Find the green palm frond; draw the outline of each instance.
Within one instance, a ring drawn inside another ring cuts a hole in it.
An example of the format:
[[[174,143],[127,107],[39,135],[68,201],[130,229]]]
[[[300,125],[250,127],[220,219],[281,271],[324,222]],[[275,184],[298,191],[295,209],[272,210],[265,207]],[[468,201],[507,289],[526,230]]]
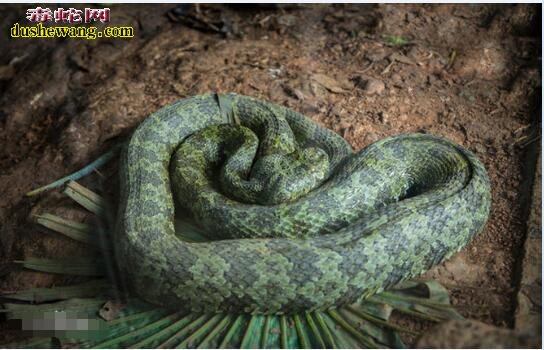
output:
[[[51,273],[94,277],[91,281],[76,285],[48,288],[40,288],[2,294],[6,301],[0,311],[10,320],[34,320],[63,317],[67,319],[86,320],[87,329],[53,330],[46,334],[4,346],[29,348],[73,345],[88,348],[324,348],[376,348],[380,347],[405,348],[399,333],[417,335],[412,331],[391,322],[391,312],[396,311],[430,321],[462,318],[451,305],[447,290],[436,282],[410,282],[396,288],[372,296],[352,305],[334,309],[286,315],[214,314],[201,314],[177,312],[148,304],[137,299],[129,299],[122,303],[115,300],[116,285],[104,277],[109,269],[115,269],[112,263],[110,230],[79,223],[49,214],[34,216],[37,223],[86,245],[90,256],[59,259],[46,259],[30,258],[16,262],[28,269]],[[70,181],[63,193],[106,222],[108,204],[104,198],[74,181]],[[182,216],[176,219],[177,232],[183,232],[183,239],[193,242],[208,240],[203,230]],[[105,238],[105,243],[100,241],[99,237]]]

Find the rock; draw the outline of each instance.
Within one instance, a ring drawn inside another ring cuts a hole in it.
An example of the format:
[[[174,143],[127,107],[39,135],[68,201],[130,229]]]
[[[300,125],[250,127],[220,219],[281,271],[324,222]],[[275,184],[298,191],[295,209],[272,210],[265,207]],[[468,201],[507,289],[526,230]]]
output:
[[[365,54],[366,59],[372,62],[378,62],[384,59],[388,56],[388,53],[385,49],[381,48],[376,48]]]
[[[527,337],[526,334],[520,333],[510,329],[500,328],[472,320],[450,320],[438,325],[422,335],[417,341],[416,348],[540,348],[540,340],[533,337]]]
[[[282,68],[281,67],[279,68],[268,68],[268,71],[271,78],[275,79],[279,77],[283,72]]]
[[[406,22],[410,23],[411,22],[415,19],[416,16],[414,12],[407,12],[405,16],[405,18]]]
[[[403,80],[399,73],[395,73],[391,76],[391,80],[394,86],[401,87],[403,84]]]
[[[479,143],[476,143],[474,147],[475,150],[477,154],[482,155],[486,153],[487,151],[486,147],[483,145]]]
[[[364,137],[364,143],[365,145],[369,145],[377,141],[380,137],[381,136],[376,133],[372,132],[368,132]]]
[[[380,80],[374,78],[368,77],[362,77],[360,76],[355,78],[356,85],[360,88],[364,90],[366,95],[381,95],[385,89],[385,84]]]
[[[397,119],[402,123],[406,123],[409,119],[408,115],[404,113],[405,114],[400,114]]]
[[[103,319],[107,321],[110,321],[118,317],[123,310],[124,309],[124,305],[119,302],[115,301],[107,301],[102,307],[99,311],[99,316]]]
[[[385,84],[380,80],[374,79],[372,79],[367,82],[366,89],[365,89],[367,94],[370,95],[381,95],[385,89]]]
[[[282,84],[282,87],[285,93],[289,96],[296,99],[303,101],[305,98],[304,94],[298,89],[294,88],[287,84]]]

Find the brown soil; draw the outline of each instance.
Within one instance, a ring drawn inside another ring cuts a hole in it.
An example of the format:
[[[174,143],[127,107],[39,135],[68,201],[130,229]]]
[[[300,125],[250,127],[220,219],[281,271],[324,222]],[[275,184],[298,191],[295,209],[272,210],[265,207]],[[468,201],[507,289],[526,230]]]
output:
[[[87,163],[125,135],[151,112],[182,97],[213,91],[232,91],[276,102],[299,111],[345,137],[357,150],[394,133],[418,131],[443,135],[474,151],[486,165],[492,182],[493,202],[492,215],[484,231],[460,254],[428,272],[425,277],[438,279],[451,290],[453,301],[463,315],[503,327],[513,327],[517,272],[524,236],[525,219],[522,189],[525,146],[539,136],[541,9],[538,5],[342,5],[260,7],[206,5],[184,10],[201,21],[189,21],[165,14],[175,5],[111,5],[111,26],[133,25],[137,33],[133,39],[10,39],[8,30],[15,21],[27,26],[26,6],[3,6],[0,36],[3,52],[0,59],[0,262],[6,263],[0,283],[1,292],[62,283],[67,279],[13,268],[8,262],[27,257],[72,256],[79,253],[80,246],[31,224],[30,214],[47,210],[69,218],[80,218],[85,215],[54,191],[35,199],[24,198],[24,193],[73,171]],[[408,42],[402,46],[392,45],[385,35],[401,36]]]

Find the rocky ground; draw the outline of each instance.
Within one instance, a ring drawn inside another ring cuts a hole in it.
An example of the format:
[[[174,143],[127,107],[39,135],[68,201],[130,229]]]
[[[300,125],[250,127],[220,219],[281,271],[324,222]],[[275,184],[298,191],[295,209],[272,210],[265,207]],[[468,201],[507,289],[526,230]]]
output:
[[[111,5],[111,25],[132,25],[137,33],[133,39],[31,39],[9,38],[9,27],[16,22],[27,25],[25,6],[3,6],[4,19],[0,24],[0,40],[4,43],[0,63],[0,218],[1,292],[67,282],[60,277],[15,269],[9,262],[27,257],[73,256],[78,253],[78,245],[55,235],[46,234],[29,220],[31,214],[46,209],[69,218],[82,218],[85,214],[60,200],[55,191],[32,200],[23,197],[24,193],[80,168],[127,134],[148,114],[177,99],[209,91],[232,91],[268,100],[293,108],[343,136],[358,150],[383,137],[402,132],[421,131],[445,136],[474,151],[486,165],[492,182],[493,209],[485,230],[463,251],[423,276],[436,279],[449,288],[454,304],[464,316],[503,328],[514,328],[521,318],[533,326],[540,318],[523,318],[524,314],[541,314],[539,261],[525,258],[527,249],[537,249],[536,256],[540,256],[540,243],[526,243],[526,237],[540,239],[540,224],[527,224],[531,206],[540,208],[540,194],[531,195],[540,140],[541,90],[541,7],[536,5],[393,5],[231,6]],[[414,328],[429,327],[400,319]],[[533,269],[533,277],[526,279],[522,272]],[[540,338],[540,327],[536,333],[529,336]]]

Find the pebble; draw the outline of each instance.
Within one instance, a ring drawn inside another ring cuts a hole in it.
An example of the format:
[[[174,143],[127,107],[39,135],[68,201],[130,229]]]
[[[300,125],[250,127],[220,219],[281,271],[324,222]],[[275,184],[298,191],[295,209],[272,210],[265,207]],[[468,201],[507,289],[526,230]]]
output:
[[[356,86],[364,91],[366,95],[381,95],[385,89],[385,84],[381,80],[366,76],[357,76],[354,80]]]
[[[403,113],[398,116],[398,120],[403,123],[408,121],[409,118],[407,114]]]
[[[381,95],[385,89],[385,84],[380,80],[372,78],[369,78],[366,82],[364,89],[366,94],[369,95]]]
[[[365,56],[369,61],[374,62],[378,62],[384,59],[389,54],[383,49],[375,49],[368,52],[365,55]]]
[[[413,12],[407,12],[405,16],[406,22],[410,23],[411,22],[415,19],[416,16],[415,15]]]
[[[394,73],[391,77],[391,81],[393,82],[394,86],[401,87],[403,83],[402,77],[398,73]]]
[[[485,154],[487,151],[486,147],[478,143],[476,144],[475,144],[474,148],[476,152],[476,153],[481,154]]]

